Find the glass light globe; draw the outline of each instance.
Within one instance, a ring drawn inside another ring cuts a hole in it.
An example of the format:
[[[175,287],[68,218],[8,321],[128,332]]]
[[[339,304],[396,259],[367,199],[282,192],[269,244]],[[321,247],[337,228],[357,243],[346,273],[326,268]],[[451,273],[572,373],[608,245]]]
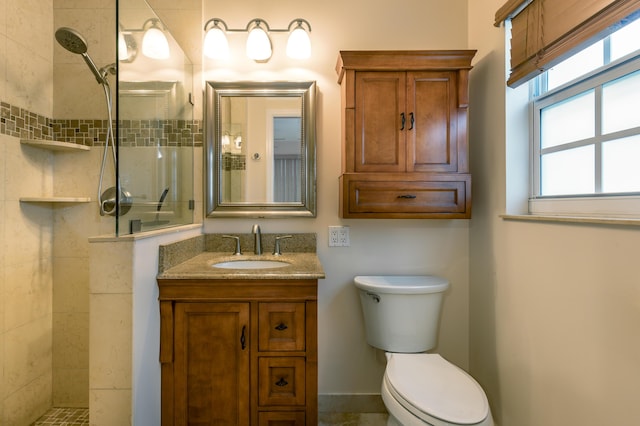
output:
[[[167,38],[161,30],[155,27],[148,28],[143,36],[142,45],[142,53],[146,56],[153,59],[166,59],[170,57],[170,52]]]
[[[287,56],[294,59],[308,59],[311,54],[311,48],[310,39],[308,33],[300,26],[299,26],[293,30],[288,39],[286,51]]]
[[[272,54],[271,42],[266,32],[261,27],[257,26],[250,31],[246,44],[246,51],[247,57],[256,61],[264,61],[269,59]]]
[[[120,61],[124,61],[129,59],[129,54],[127,44],[123,33],[120,32],[118,36],[118,57]]]
[[[228,41],[223,30],[218,27],[213,27],[207,31],[204,41],[203,50],[206,57],[213,59],[227,59],[229,56],[229,48]]]

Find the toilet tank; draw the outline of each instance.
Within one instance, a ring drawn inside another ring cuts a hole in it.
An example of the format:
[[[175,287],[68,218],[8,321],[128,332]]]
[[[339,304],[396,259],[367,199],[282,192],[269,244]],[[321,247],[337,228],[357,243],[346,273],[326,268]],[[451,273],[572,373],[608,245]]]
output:
[[[407,353],[424,352],[435,347],[437,340],[437,336],[443,293],[449,286],[448,281],[440,277],[428,275],[419,276],[356,276],[354,282],[359,291],[364,317],[367,342],[372,346],[386,351]]]

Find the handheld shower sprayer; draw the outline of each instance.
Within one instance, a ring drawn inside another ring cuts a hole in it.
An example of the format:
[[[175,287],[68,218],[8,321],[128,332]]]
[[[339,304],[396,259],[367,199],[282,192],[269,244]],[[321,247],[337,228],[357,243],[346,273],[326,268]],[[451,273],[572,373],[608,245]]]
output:
[[[55,37],[59,44],[67,50],[76,54],[80,54],[100,85],[106,83],[107,70],[109,66],[99,69],[88,54],[88,46],[86,41],[83,36],[73,29],[66,27],[59,27],[55,33]]]
[[[108,80],[108,74],[117,74],[117,63],[111,63],[99,69],[87,53],[88,47],[87,43],[83,36],[74,29],[66,27],[59,27],[55,33],[55,37],[59,44],[67,50],[72,53],[81,55],[83,59],[103,89],[107,106],[108,117],[107,132],[98,185],[98,203],[100,210],[100,215],[120,216],[126,214],[131,207],[132,203],[130,194],[120,186],[119,178],[116,177],[116,184],[103,192],[102,190],[104,175],[109,148],[111,148],[114,172],[117,177],[117,157],[113,126],[111,91]]]

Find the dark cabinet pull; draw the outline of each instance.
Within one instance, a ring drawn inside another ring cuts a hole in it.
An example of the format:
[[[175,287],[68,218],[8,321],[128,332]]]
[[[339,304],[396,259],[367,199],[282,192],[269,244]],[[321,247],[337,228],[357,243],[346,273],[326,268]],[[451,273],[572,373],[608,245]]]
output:
[[[280,380],[274,384],[276,384],[276,386],[283,387],[287,385],[288,385],[288,383],[284,378],[280,378]]]
[[[415,199],[416,197],[416,195],[408,194],[404,195],[398,195],[397,198],[400,199]]]
[[[401,129],[399,130],[404,130],[405,126],[406,119],[404,111],[402,114],[401,112]]]
[[[410,114],[410,126],[408,130],[413,130],[414,126],[414,122],[415,122],[414,118],[414,114],[412,111]]]
[[[283,323],[281,323],[275,327],[276,330],[281,331],[285,330],[289,327]]]
[[[246,347],[246,336],[245,338],[246,325],[243,325],[241,335],[240,341],[241,343],[241,348],[243,351]]]

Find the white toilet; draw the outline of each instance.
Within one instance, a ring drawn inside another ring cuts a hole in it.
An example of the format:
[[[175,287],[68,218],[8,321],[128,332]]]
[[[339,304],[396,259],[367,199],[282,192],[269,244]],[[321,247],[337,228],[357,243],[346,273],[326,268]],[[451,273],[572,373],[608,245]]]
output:
[[[388,425],[479,426],[494,426],[486,395],[478,383],[468,374],[439,355],[423,353],[435,347],[443,293],[449,286],[448,280],[434,276],[356,276],[354,282],[359,291],[363,310],[367,341],[370,345],[386,351],[387,363],[381,390],[382,397],[389,414]]]

